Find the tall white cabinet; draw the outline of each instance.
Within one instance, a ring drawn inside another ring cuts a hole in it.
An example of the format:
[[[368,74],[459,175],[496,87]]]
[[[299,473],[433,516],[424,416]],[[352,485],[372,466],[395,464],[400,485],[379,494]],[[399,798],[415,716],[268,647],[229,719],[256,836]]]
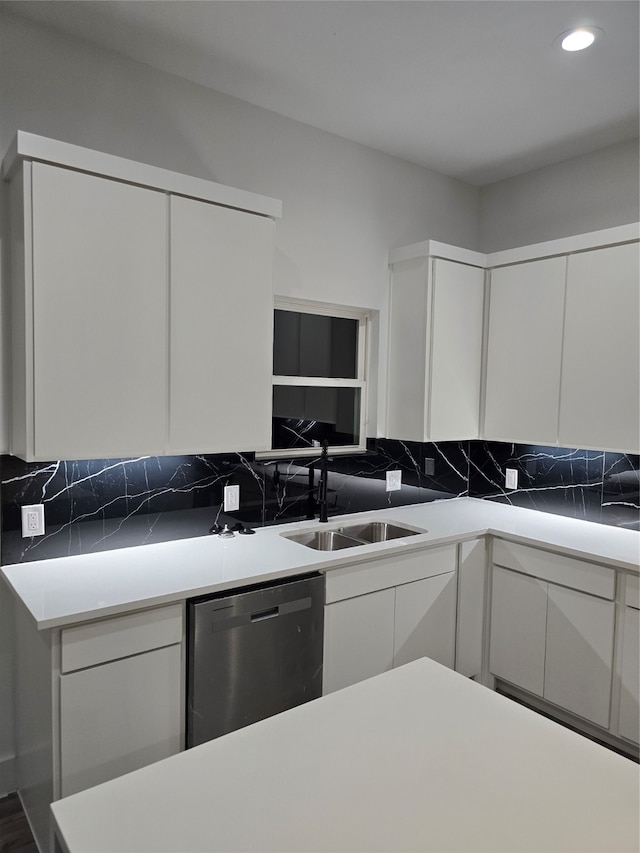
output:
[[[478,437],[484,294],[484,272],[481,255],[428,241],[391,252],[389,259],[391,272],[387,412],[387,437],[415,441],[458,440]]]
[[[267,449],[270,445],[270,386],[273,318],[272,287],[274,219],[280,216],[280,202],[86,149],[20,132],[3,163],[3,177],[10,182],[10,245],[12,288],[12,399],[11,453],[28,461]]]

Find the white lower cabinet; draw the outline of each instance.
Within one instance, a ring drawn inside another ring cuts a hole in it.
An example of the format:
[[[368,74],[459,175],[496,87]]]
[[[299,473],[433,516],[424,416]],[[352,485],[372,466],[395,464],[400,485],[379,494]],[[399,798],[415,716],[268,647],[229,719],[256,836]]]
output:
[[[640,610],[627,605],[623,610],[623,622],[621,634],[621,662],[620,675],[621,687],[618,731],[620,736],[637,744],[640,739],[640,705],[639,701],[640,683]]]
[[[167,606],[69,627],[61,631],[59,693],[59,790],[62,798],[179,752],[183,742],[182,703],[182,658],[183,612],[182,603]]]
[[[329,693],[391,669],[393,665],[394,637],[394,610],[395,590],[391,588],[333,603],[325,608],[325,635],[323,693]]]
[[[491,603],[490,656],[489,667],[491,674],[603,728],[609,728],[613,666],[615,616],[614,589],[614,572],[603,567],[551,554],[520,546],[500,544],[494,548]],[[545,572],[549,577],[558,572],[563,582],[581,583],[589,591],[572,589],[526,573]],[[509,569],[495,564],[496,559],[509,564]],[[602,595],[590,594],[596,590]]]
[[[172,645],[164,648],[61,676],[60,693],[60,734],[61,796],[67,796],[179,752],[181,748],[181,699],[181,645]]]
[[[456,609],[456,576],[455,571],[397,587],[395,592],[394,648],[393,665],[399,666],[425,656],[454,669],[455,657]]]
[[[607,728],[609,723],[615,617],[613,601],[608,601],[574,590],[549,584],[548,593],[545,660],[544,698],[551,702],[600,726]]]
[[[52,850],[49,803],[179,752],[184,742],[184,606],[182,602],[50,630],[38,630],[24,609],[16,606],[16,755],[17,787],[38,847],[42,852]]]
[[[327,573],[327,604],[325,608],[323,693],[329,693],[424,656],[453,668],[455,660],[457,582],[455,546],[446,546],[387,560],[378,560]],[[385,587],[371,590],[372,585]]]
[[[535,695],[542,696],[544,684],[545,636],[547,602],[547,584],[543,581],[497,567],[493,569],[491,616],[490,669],[493,674]]]

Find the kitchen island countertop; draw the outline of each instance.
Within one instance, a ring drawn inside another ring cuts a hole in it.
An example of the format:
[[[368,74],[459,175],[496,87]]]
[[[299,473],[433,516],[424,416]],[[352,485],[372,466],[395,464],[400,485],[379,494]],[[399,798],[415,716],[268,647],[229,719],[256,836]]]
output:
[[[208,536],[96,553],[3,566],[2,575],[40,629],[53,628],[169,603],[201,595],[308,572],[325,571],[420,548],[473,539],[488,534],[598,562],[637,573],[640,554],[639,532],[473,498],[458,498],[330,518],[326,529],[365,519],[391,520],[426,531],[416,536],[334,552],[319,552],[287,539],[285,535],[320,526],[317,520],[260,528],[253,537],[237,535],[230,539]]]
[[[185,853],[227,851],[440,851],[533,851],[636,852],[640,841],[640,776],[636,764],[428,659],[424,658],[52,804],[52,812],[64,853]]]

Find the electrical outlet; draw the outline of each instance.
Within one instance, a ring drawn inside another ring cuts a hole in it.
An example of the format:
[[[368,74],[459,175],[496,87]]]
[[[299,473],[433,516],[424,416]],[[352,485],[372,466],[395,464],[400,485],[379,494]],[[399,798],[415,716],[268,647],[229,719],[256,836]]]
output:
[[[401,470],[386,471],[386,491],[393,491],[401,489],[402,481],[402,474]]]
[[[429,457],[424,459],[424,474],[427,476],[433,476],[435,473],[435,459]]]
[[[45,531],[44,512],[44,504],[21,506],[22,537],[25,538],[44,535]]]
[[[511,490],[516,490],[518,487],[518,469],[506,468],[505,471],[505,483],[506,489]]]
[[[230,485],[224,487],[224,512],[231,512],[239,510],[239,493],[240,489],[239,485]]]

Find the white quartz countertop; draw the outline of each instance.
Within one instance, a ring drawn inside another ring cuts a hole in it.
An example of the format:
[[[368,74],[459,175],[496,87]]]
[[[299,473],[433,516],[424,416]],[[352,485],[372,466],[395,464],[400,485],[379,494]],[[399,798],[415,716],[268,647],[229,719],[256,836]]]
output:
[[[228,851],[440,851],[487,851],[638,852],[640,841],[640,773],[633,762],[429,660],[424,658],[57,802],[51,807],[65,853],[184,853]]]
[[[317,570],[323,571],[417,548],[466,540],[490,534],[637,572],[640,555],[640,532],[469,498],[459,498],[332,518],[323,526],[317,520],[262,528],[251,536],[236,535],[231,539],[208,536],[83,555],[3,566],[1,575],[25,606],[40,629],[53,628],[260,582]],[[416,536],[334,552],[316,551],[285,538],[286,534],[320,526],[329,529],[364,519],[390,520],[427,531]]]

